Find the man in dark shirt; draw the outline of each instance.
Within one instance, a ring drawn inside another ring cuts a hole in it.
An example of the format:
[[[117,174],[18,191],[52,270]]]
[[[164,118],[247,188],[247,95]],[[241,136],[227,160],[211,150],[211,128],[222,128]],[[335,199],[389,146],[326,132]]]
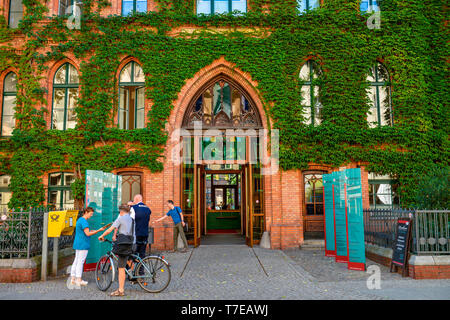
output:
[[[150,226],[150,219],[151,211],[148,206],[143,203],[142,195],[138,194],[134,196],[134,204],[131,206],[130,215],[135,221],[136,248],[136,251],[140,258],[144,258],[145,256],[148,239],[148,229]]]

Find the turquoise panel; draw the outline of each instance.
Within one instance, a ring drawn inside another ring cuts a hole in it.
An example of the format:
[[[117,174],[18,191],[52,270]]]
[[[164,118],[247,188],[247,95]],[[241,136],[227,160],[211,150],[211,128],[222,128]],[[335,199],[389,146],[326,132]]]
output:
[[[363,206],[361,180],[361,170],[357,168],[355,169],[350,169],[346,170],[347,180],[348,185],[347,188],[347,204],[348,226],[349,232],[348,236],[349,242],[349,262],[362,263],[366,263],[365,254],[364,231]]]
[[[346,177],[344,172],[335,172],[334,175],[333,182],[335,186],[334,189],[335,212],[336,234],[336,256],[347,256],[347,230],[346,223],[345,200],[345,183]]]
[[[323,174],[324,192],[325,219],[325,229],[326,251],[335,251],[335,230],[334,221],[333,198],[333,183],[334,174]]]

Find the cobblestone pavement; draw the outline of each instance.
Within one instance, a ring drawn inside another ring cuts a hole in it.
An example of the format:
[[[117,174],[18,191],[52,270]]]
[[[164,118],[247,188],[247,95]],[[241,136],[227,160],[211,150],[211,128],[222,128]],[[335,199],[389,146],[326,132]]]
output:
[[[126,297],[110,298],[109,293],[118,287],[116,281],[106,293],[98,290],[95,283],[93,272],[84,273],[84,279],[90,283],[79,290],[69,290],[66,285],[67,276],[43,282],[37,282],[30,284],[0,284],[0,300],[13,299],[107,299],[196,300],[212,299],[216,300],[227,299],[234,300],[263,299],[267,300],[278,299],[365,299],[450,299],[450,280],[414,280],[390,273],[386,267],[381,266],[381,290],[367,290],[366,282],[369,275],[364,272],[347,270],[345,265],[336,263],[330,258],[324,257],[323,251],[292,250],[285,251],[250,248],[244,245],[218,245],[214,246],[201,246],[186,253],[165,253],[166,259],[171,263],[172,281],[166,290],[158,294],[145,293],[138,285],[126,284]],[[368,265],[375,264],[368,260]]]

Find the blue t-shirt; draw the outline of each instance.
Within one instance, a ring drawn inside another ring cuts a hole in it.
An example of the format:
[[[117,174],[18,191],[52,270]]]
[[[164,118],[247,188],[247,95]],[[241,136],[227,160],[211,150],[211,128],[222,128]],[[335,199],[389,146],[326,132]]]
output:
[[[84,231],[85,228],[89,228],[89,226],[88,221],[84,218],[82,217],[77,220],[76,224],[75,233],[75,237],[73,245],[73,249],[76,250],[89,250],[90,248],[90,237],[87,236]]]
[[[175,225],[181,222],[181,217],[179,213],[180,212],[182,212],[180,207],[175,206],[174,209],[169,210],[169,213],[168,211],[167,216],[170,216],[172,218]]]

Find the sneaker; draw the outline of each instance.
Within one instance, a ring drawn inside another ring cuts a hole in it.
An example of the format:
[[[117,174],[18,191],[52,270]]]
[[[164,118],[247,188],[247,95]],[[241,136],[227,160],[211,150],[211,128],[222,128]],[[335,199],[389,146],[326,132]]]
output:
[[[85,286],[89,283],[86,281],[82,280],[80,281],[76,281],[75,284],[81,286]]]

